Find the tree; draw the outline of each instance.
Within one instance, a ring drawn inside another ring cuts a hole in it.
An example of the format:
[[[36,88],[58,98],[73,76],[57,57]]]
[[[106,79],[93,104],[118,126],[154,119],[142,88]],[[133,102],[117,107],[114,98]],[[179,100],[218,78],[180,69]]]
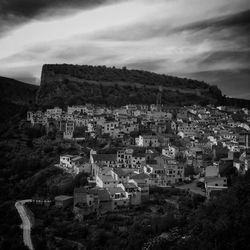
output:
[[[250,187],[248,178],[247,176],[243,178],[238,178],[234,185],[215,199],[211,200],[199,207],[189,219],[188,231],[192,233],[188,241],[185,242],[189,249],[247,249],[250,243],[250,223],[249,225],[250,217]]]
[[[86,173],[82,172],[77,175],[76,176],[74,179],[74,187],[78,187],[87,185],[88,184],[88,180],[87,179],[89,175]]]
[[[75,127],[73,135],[74,138],[81,137],[85,137],[86,132],[85,134],[86,128],[85,126],[78,126],[76,127]]]

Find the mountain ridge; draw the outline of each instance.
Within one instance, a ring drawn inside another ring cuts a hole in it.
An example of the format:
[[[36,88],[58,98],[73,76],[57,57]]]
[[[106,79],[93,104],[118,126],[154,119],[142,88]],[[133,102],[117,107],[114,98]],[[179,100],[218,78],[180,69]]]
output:
[[[3,116],[1,117],[9,116],[22,108],[43,108],[57,106],[65,107],[67,105],[79,105],[88,102],[96,104],[112,105],[117,106],[129,103],[141,103],[148,104],[155,103],[158,95],[161,89],[162,95],[162,103],[172,105],[209,104],[244,107],[250,107],[250,100],[226,97],[222,95],[221,90],[214,86],[195,80],[171,76],[140,70],[129,70],[124,67],[121,70],[114,67],[82,65],[64,64],[45,64],[42,68],[40,86],[22,82],[14,79],[0,76],[0,100]],[[82,67],[85,74],[79,76],[79,71]],[[164,86],[164,78],[166,82]]]
[[[8,111],[21,109],[19,107],[40,108],[59,106],[64,107],[68,105],[79,105],[87,102],[95,104],[99,104],[119,106],[127,103],[144,104],[156,103],[157,96],[162,92],[162,104],[177,105],[202,104],[229,105],[243,107],[250,107],[250,100],[234,98],[229,98],[222,95],[221,90],[202,81],[202,82],[195,80],[159,74],[142,70],[129,70],[124,67],[121,70],[114,67],[83,65],[63,64],[45,64],[42,68],[40,86],[26,83],[13,79],[0,76],[0,93],[2,110],[5,110],[5,114],[9,115],[13,113]]]
[[[160,90],[162,93],[162,104],[175,104],[180,105],[217,103],[222,97],[222,93],[216,86],[212,86],[204,82],[190,79],[182,78],[140,70],[129,70],[125,67],[119,69],[114,67],[66,64],[44,64],[42,70],[40,87],[37,96],[37,104],[46,103],[50,105],[67,105],[78,104],[86,102],[91,102],[110,105],[113,104],[116,106],[128,103],[138,103],[138,100],[145,104],[155,103]]]

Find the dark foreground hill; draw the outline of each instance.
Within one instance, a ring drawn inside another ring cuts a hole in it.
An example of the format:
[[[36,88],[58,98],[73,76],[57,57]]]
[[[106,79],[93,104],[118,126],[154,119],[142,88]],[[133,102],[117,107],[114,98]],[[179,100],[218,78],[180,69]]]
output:
[[[25,113],[29,107],[35,103],[36,93],[40,86],[37,86],[21,82],[10,78],[0,77],[0,133],[5,130],[9,126],[8,122],[14,117],[19,114]]]
[[[145,104],[156,103],[156,99],[160,90],[162,93],[162,104],[180,105],[218,103],[222,98],[221,92],[218,88],[199,81],[158,74],[150,72],[138,70],[129,70],[125,68],[120,69],[114,68],[109,68],[105,66],[97,66],[58,64],[53,65],[44,65],[42,69],[41,82],[37,97],[37,101],[40,105],[45,104],[50,106],[57,105],[61,106],[86,103],[87,102],[99,104],[114,105],[121,105],[129,103],[141,103]]]
[[[0,77],[0,97],[1,101],[13,103],[11,104],[26,105],[27,105],[31,104],[35,102],[36,91],[38,90],[39,86],[29,84],[12,79],[3,77]]]

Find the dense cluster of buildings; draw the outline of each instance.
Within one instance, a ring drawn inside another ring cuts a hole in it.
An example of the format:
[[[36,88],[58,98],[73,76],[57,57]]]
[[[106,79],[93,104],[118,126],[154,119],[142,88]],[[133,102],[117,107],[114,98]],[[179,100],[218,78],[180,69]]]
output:
[[[224,107],[205,106],[170,107],[151,105],[128,105],[118,108],[99,107],[88,104],[88,105],[68,107],[66,112],[59,108],[48,109],[44,112],[39,111],[27,113],[27,120],[31,122],[32,126],[41,125],[46,127],[47,134],[54,130],[57,135],[67,140],[86,141],[95,139],[99,142],[109,142],[120,146],[114,147],[112,153],[100,153],[98,148],[92,148],[88,156],[62,155],[58,166],[70,173],[77,174],[83,171],[89,173],[91,186],[76,189],[72,201],[74,205],[74,210],[79,217],[91,213],[101,213],[107,211],[113,211],[133,205],[137,205],[149,198],[149,186],[166,187],[187,181],[191,176],[198,176],[203,179],[206,196],[209,198],[221,190],[227,188],[228,180],[232,174],[245,174],[250,162],[249,140],[250,130],[250,115],[247,109],[240,109]]]

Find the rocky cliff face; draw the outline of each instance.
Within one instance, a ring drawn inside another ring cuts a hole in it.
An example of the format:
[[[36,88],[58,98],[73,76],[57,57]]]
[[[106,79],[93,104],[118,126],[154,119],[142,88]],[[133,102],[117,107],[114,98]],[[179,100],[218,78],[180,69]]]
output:
[[[121,69],[111,68],[104,66],[90,66],[86,65],[80,66],[78,65],[57,64],[53,65],[44,65],[42,69],[41,80],[41,84],[37,96],[37,103],[41,105],[66,105],[81,104],[86,102],[90,102],[99,104],[116,105],[121,105],[129,103],[143,103],[147,104],[156,102],[156,98],[160,88],[162,93],[162,103],[177,105],[216,103],[222,96],[220,90],[205,83],[193,80],[158,74],[146,71]]]

